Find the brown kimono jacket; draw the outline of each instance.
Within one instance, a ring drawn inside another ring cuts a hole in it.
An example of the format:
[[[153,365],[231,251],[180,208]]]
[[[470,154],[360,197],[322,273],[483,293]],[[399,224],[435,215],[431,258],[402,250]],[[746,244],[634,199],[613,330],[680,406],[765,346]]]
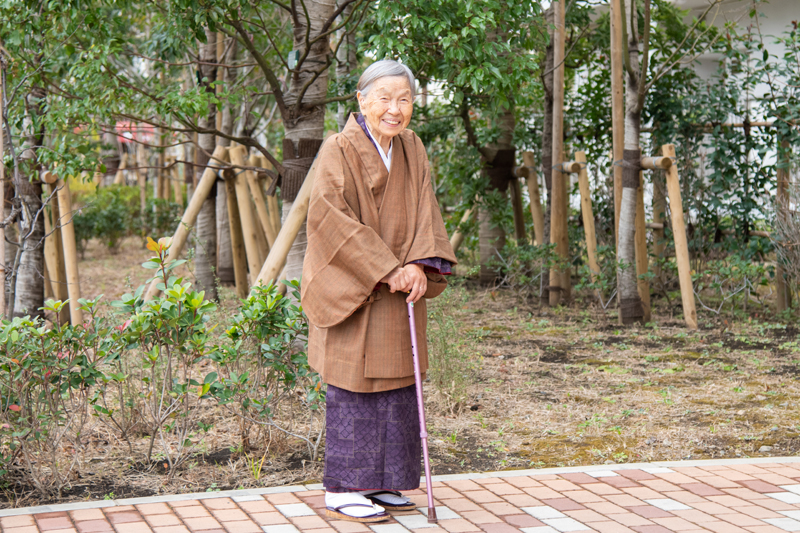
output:
[[[373,291],[381,279],[395,268],[417,260],[437,257],[456,263],[432,187],[428,159],[423,145],[415,133],[407,129],[394,138],[391,172],[387,170],[375,147],[352,115],[342,133],[331,136],[321,148],[308,216],[308,248],[304,261],[301,301],[310,322],[308,355],[310,365],[321,375],[324,382],[353,392],[377,392],[401,388],[414,383],[412,351],[405,293],[390,293],[385,283]],[[421,370],[425,373],[428,365],[426,331],[426,300],[422,299],[414,305]],[[447,282],[442,275],[428,273],[428,289],[424,298],[434,298],[444,290]]]

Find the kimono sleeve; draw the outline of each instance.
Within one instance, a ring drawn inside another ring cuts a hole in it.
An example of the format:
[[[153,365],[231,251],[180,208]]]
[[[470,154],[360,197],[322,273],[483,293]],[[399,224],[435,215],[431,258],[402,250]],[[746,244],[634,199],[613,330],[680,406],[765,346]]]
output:
[[[453,266],[457,263],[456,258],[449,241],[444,223],[432,185],[429,164],[425,150],[419,138],[415,136],[415,151],[422,164],[422,178],[420,186],[419,203],[417,207],[417,226],[415,232],[415,237],[408,254],[406,263],[436,257],[446,260]],[[424,296],[429,299],[437,296],[443,291],[447,283],[445,278],[440,274],[427,273],[428,281],[428,290]]]
[[[360,221],[357,215],[357,196],[352,174],[345,159],[345,152],[338,142],[338,136],[334,136],[327,141],[320,151],[317,174],[311,196],[308,218],[308,244],[304,265],[301,293],[303,307],[311,323],[317,327],[326,328],[339,324],[353,314],[370,295],[378,282],[400,264],[397,258],[374,230]]]

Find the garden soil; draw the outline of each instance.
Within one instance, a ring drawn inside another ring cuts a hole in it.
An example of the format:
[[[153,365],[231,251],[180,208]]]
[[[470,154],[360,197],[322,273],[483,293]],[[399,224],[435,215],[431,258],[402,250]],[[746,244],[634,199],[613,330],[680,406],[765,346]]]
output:
[[[763,321],[770,311],[753,306],[749,317],[734,319],[700,314],[701,330],[687,331],[675,310],[657,298],[653,325],[625,328],[617,325],[616,310],[601,310],[592,302],[579,300],[555,309],[518,301],[506,292],[468,284],[469,301],[453,310],[462,333],[475,339],[466,401],[454,413],[431,402],[428,409],[433,474],[647,461],[795,455],[800,449],[800,383],[800,347],[795,326]],[[250,436],[245,449],[235,420],[210,405],[203,421],[214,423],[195,455],[168,482],[164,462],[144,460],[148,436],[142,435],[132,443],[132,451],[105,426],[93,425],[79,474],[58,502],[320,482],[323,460],[312,460],[304,443],[275,431]],[[84,297],[102,295],[108,303],[144,282],[151,273],[139,267],[150,255],[138,239],[127,239],[116,255],[91,242],[79,269]],[[49,503],[11,478],[5,486],[3,507]],[[221,305],[215,316],[223,325],[238,305],[231,288],[223,288]]]

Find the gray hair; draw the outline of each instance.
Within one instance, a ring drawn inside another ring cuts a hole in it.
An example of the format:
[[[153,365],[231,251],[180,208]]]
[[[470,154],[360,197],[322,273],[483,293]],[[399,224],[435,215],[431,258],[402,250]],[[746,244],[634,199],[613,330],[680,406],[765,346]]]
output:
[[[357,89],[365,98],[376,80],[386,77],[406,77],[412,94],[412,99],[415,95],[415,78],[411,70],[406,66],[394,60],[381,60],[373,63],[365,69],[358,81]]]

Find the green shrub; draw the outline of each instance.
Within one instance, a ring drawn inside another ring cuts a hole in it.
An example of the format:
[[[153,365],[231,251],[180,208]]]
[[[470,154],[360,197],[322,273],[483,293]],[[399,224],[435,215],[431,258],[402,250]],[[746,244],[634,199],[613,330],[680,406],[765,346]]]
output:
[[[101,241],[112,253],[117,251],[123,238],[133,235],[151,235],[157,238],[173,235],[183,211],[183,206],[167,200],[148,197],[143,218],[141,211],[139,187],[112,185],[98,189],[94,192],[77,196],[78,213],[74,217],[76,236],[76,243],[81,254],[85,253],[86,246],[89,240],[95,238]]]
[[[539,296],[545,286],[549,285],[549,272],[551,268],[565,268],[567,264],[555,255],[555,244],[540,245],[518,244],[510,239],[496,256],[489,261],[489,265],[500,272],[499,285],[508,289],[519,299],[526,301]]]
[[[295,303],[299,301],[299,281],[286,282],[295,298],[282,296],[274,284],[256,285],[242,305],[240,313],[233,318],[233,325],[221,336],[230,342],[214,356],[220,379],[213,392],[224,407],[239,419],[243,451],[249,449],[249,434],[254,424],[267,425],[306,441],[312,459],[316,459],[323,428],[322,419],[316,426],[318,430],[315,435],[299,435],[278,424],[275,416],[280,406],[286,406],[289,398],[298,399],[304,408],[299,416],[308,417],[309,428],[315,428],[314,417],[324,397],[320,378],[308,365],[305,343],[308,335],[308,323],[300,307]]]

